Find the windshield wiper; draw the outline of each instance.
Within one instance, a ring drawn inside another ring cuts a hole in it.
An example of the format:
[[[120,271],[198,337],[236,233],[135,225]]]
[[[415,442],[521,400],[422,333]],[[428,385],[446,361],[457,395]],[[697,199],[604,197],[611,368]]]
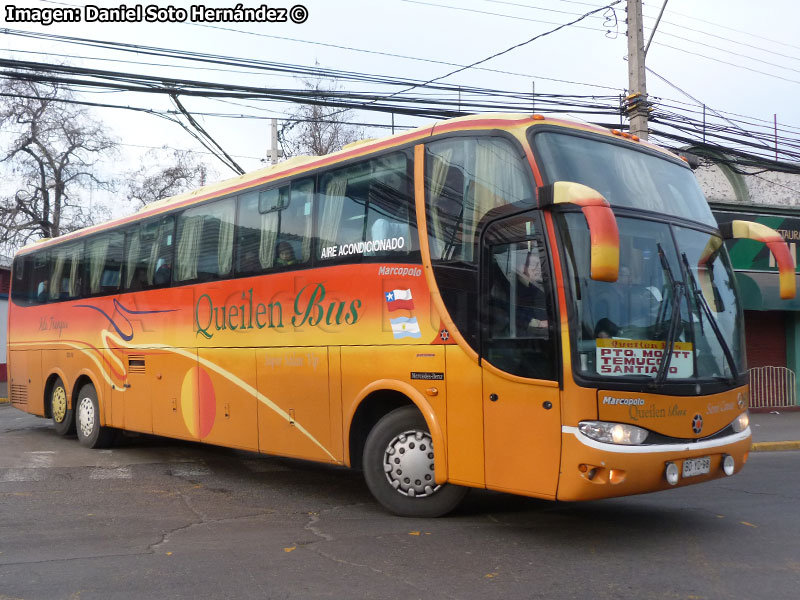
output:
[[[661,358],[656,376],[652,382],[652,387],[656,387],[662,384],[666,378],[670,365],[675,343],[678,333],[678,324],[680,317],[680,307],[685,291],[684,284],[675,280],[666,256],[660,243],[658,243],[657,248],[663,271],[665,272],[670,286],[672,298],[672,311],[665,341],[665,347]]]
[[[693,272],[690,267],[686,253],[684,251],[681,255],[687,274],[692,294],[695,298],[695,302],[700,308],[699,314],[700,320],[701,334],[703,332],[702,323],[702,316],[705,315],[718,341],[728,363],[731,373],[731,381],[735,381],[738,377],[738,371],[731,350],[722,333],[710,307],[703,293],[699,288]]]

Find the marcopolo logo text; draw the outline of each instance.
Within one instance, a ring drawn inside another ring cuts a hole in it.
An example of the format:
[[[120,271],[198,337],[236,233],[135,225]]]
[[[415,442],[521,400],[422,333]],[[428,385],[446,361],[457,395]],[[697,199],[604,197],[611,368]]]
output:
[[[603,405],[612,405],[635,406],[643,406],[646,402],[640,398],[617,398],[609,396],[605,396],[603,399]]]

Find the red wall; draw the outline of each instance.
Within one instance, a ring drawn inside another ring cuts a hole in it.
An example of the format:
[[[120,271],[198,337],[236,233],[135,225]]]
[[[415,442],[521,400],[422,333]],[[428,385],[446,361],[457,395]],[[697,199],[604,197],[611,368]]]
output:
[[[747,368],[766,366],[787,366],[786,347],[786,328],[785,313],[776,311],[745,311],[745,330],[747,350]]]

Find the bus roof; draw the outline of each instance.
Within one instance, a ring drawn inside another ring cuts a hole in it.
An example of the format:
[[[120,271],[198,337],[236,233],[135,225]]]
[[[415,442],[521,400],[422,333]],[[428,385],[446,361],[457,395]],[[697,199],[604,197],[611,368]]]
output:
[[[342,161],[449,132],[496,129],[526,129],[533,125],[549,125],[590,132],[606,136],[624,136],[630,139],[630,135],[590,124],[538,115],[515,113],[490,113],[464,116],[440,121],[404,132],[380,138],[356,141],[338,151],[324,156],[296,156],[280,163],[217,182],[146,205],[133,214],[87,227],[56,238],[44,238],[28,244],[18,251],[23,253],[58,242],[63,242],[127,223],[134,222],[180,207],[191,205],[209,199],[244,190],[288,176],[296,175]],[[673,153],[637,138],[637,143],[675,158]]]

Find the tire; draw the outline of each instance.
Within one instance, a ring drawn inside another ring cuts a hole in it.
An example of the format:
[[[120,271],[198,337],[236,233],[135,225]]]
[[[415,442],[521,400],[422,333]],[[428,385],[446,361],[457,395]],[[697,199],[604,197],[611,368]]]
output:
[[[112,444],[115,434],[115,430],[100,425],[100,414],[96,391],[92,384],[85,384],[80,390],[75,406],[75,422],[78,439],[82,446],[90,448],[106,448]]]
[[[415,406],[407,406],[392,411],[379,420],[368,435],[363,452],[364,476],[368,487],[375,498],[387,509],[396,515],[410,517],[437,517],[447,514],[459,504],[467,492],[467,488],[448,484],[437,485],[433,479],[433,444],[426,422]]]
[[[63,382],[60,378],[56,378],[53,384],[50,395],[50,406],[53,424],[55,430],[58,435],[65,436],[75,432],[74,407],[70,408],[66,389]]]

